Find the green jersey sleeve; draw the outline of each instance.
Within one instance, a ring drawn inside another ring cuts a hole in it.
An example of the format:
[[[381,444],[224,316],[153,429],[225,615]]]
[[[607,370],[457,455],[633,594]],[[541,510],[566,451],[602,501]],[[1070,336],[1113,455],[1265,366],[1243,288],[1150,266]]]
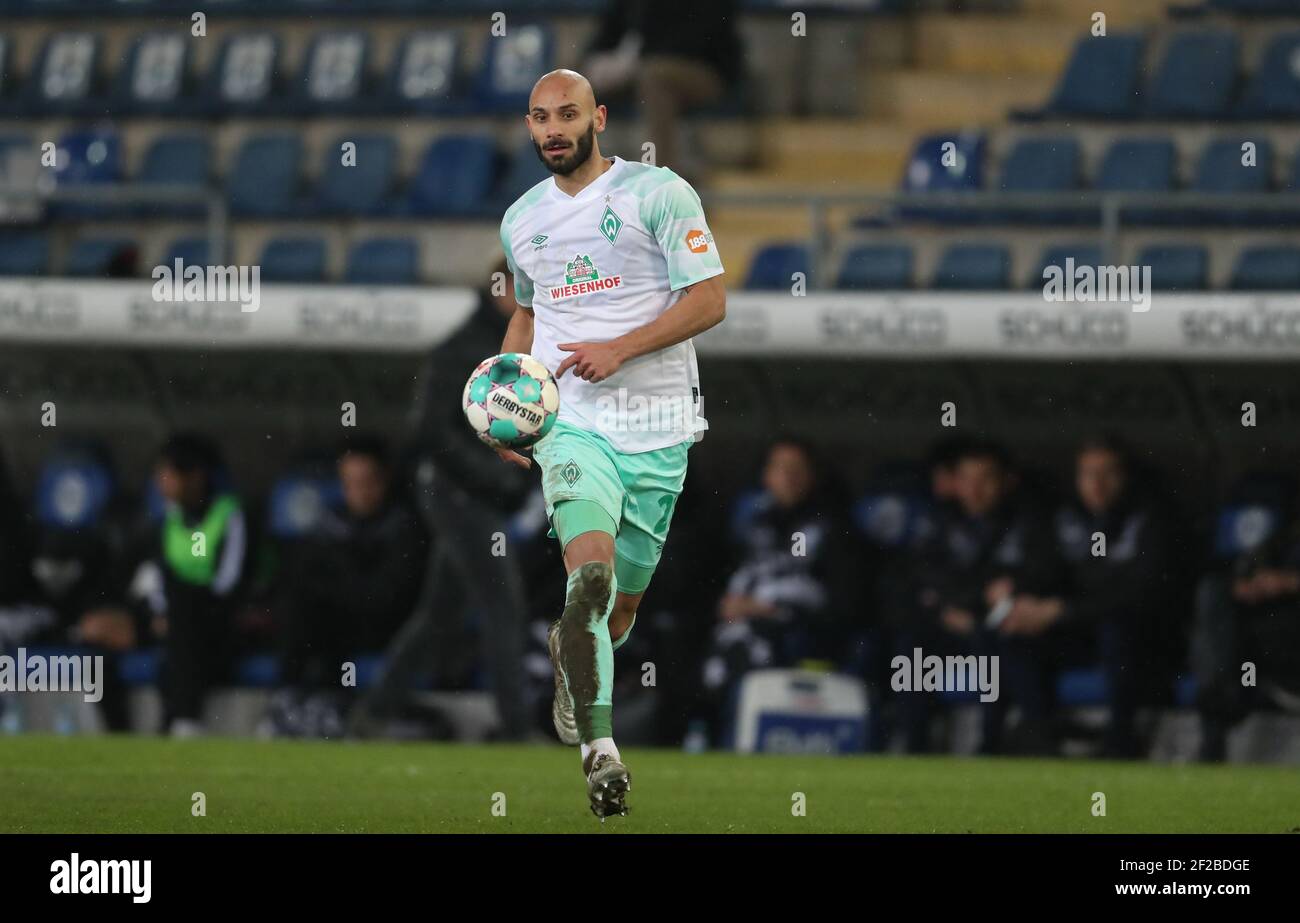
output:
[[[501,240],[508,268],[513,278],[516,301],[521,305],[531,308],[534,296],[534,282],[520,270],[515,260],[510,239],[510,233],[507,224],[503,222],[500,231]]]
[[[699,196],[685,180],[676,177],[649,192],[641,202],[641,219],[643,224],[656,239],[667,264],[670,287],[674,291],[720,274],[724,271],[712,234],[707,225]]]

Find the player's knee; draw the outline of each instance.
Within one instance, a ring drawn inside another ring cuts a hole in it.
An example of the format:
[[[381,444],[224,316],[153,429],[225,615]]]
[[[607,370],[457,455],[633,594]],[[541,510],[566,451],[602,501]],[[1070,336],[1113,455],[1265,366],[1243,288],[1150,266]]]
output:
[[[581,621],[584,625],[593,617],[602,618],[608,610],[613,587],[614,572],[610,564],[598,561],[581,564],[574,573],[570,600],[564,611],[562,618],[565,622]]]

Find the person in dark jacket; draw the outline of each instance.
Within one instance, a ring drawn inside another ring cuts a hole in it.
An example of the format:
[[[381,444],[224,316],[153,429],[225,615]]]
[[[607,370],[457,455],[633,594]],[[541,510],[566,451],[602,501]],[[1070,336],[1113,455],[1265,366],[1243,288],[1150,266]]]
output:
[[[907,625],[896,634],[894,655],[912,658],[917,647],[927,656],[998,656],[1001,647],[993,622],[1017,594],[1043,594],[1059,586],[1059,566],[1052,550],[1048,521],[1017,488],[1018,479],[1004,451],[993,443],[973,440],[962,446],[952,468],[951,503],[939,507],[936,525],[915,556],[912,576],[914,609]],[[928,750],[928,722],[936,700],[935,690],[899,690],[897,708],[906,749],[915,752]],[[999,693],[998,699],[981,703],[983,731],[981,752],[1001,752],[1006,699]]]
[[[1294,486],[1288,479],[1285,494],[1276,505],[1277,524],[1261,542],[1237,553],[1227,565],[1203,576],[1196,588],[1190,659],[1197,689],[1197,708],[1201,723],[1200,760],[1217,763],[1228,758],[1227,734],[1254,709],[1276,704],[1294,710],[1300,707],[1300,522],[1295,513]],[[1255,529],[1268,528],[1257,520]]]
[[[847,621],[855,569],[850,560],[850,524],[836,512],[835,498],[826,489],[825,476],[811,447],[795,438],[780,438],[770,446],[762,474],[763,492],[751,514],[735,528],[733,538],[737,561],[719,601],[711,649],[703,664],[703,686],[708,707],[707,733],[714,745],[724,742],[727,711],[738,681],[750,670],[791,666],[803,659],[834,659]]]
[[[592,44],[586,71],[599,97],[633,85],[644,115],[648,138],[656,147],[655,163],[699,181],[701,164],[682,163],[680,137],[682,116],[691,108],[714,103],[739,86],[743,76],[743,54],[734,0],[712,0],[703,4],[692,0],[634,0],[610,3]]]
[[[343,496],[343,509],[326,511],[310,537],[291,559],[286,587],[290,597],[284,636],[284,680],[288,688],[278,696],[270,712],[274,730],[280,734],[333,737],[341,733],[341,690],[344,663],[360,655],[382,652],[414,610],[427,562],[428,536],[415,510],[396,494],[387,446],[377,438],[357,437],[348,441],[339,455],[337,469]]]
[[[1173,547],[1170,517],[1163,508],[1135,487],[1129,453],[1113,438],[1097,438],[1084,443],[1076,454],[1074,498],[1055,513],[1054,524],[1056,547],[1066,567],[1061,591],[1043,596],[1021,591],[999,629],[1006,643],[1003,648],[1003,676],[1028,725],[1049,741],[1051,710],[1056,675],[1061,667],[1100,661],[1106,678],[1109,718],[1103,737],[1103,753],[1110,758],[1132,758],[1143,752],[1133,726],[1138,706],[1168,690],[1171,681],[1172,621],[1181,583]]]
[[[513,283],[502,260],[466,322],[432,352],[425,368],[414,442],[417,506],[435,540],[422,589],[412,614],[390,646],[383,675],[351,719],[354,734],[372,733],[378,720],[396,713],[414,675],[428,666],[459,632],[464,601],[473,602],[488,622],[479,628],[484,663],[496,702],[502,739],[523,739],[531,726],[525,701],[522,663],[528,606],[520,557],[518,519],[535,484],[531,474],[513,466],[484,464],[484,447],[465,420],[460,400],[467,377],[482,360],[497,354],[514,309]]]

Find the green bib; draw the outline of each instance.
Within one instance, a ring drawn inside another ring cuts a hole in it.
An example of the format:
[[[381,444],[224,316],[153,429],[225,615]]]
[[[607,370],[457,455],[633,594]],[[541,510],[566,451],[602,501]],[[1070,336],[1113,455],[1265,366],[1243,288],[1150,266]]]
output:
[[[238,500],[232,495],[220,495],[213,501],[203,519],[196,525],[187,525],[178,506],[167,510],[163,528],[163,552],[166,563],[175,576],[186,583],[208,585],[212,583],[217,568],[216,553],[225,534],[230,518],[239,508]],[[203,535],[202,554],[195,553],[197,533]]]

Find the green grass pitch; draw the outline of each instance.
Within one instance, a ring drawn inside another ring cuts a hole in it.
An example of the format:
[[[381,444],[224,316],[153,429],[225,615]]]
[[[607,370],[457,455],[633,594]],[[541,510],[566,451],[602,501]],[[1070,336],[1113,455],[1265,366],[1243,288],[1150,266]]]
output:
[[[641,832],[1065,832],[1288,832],[1300,827],[1300,791],[1293,766],[1180,766],[1082,761],[877,757],[826,758],[719,754],[689,755],[670,750],[629,749],[623,754],[633,774],[629,816],[600,823],[588,810],[577,754],[558,746],[500,746],[82,737],[17,737],[0,740],[0,832],[546,832],[619,834]],[[192,795],[206,795],[206,817],[191,816]],[[1106,796],[1106,817],[1092,816],[1093,792]],[[806,798],[806,816],[792,816],[796,792]],[[504,794],[505,816],[493,816],[495,793]]]

